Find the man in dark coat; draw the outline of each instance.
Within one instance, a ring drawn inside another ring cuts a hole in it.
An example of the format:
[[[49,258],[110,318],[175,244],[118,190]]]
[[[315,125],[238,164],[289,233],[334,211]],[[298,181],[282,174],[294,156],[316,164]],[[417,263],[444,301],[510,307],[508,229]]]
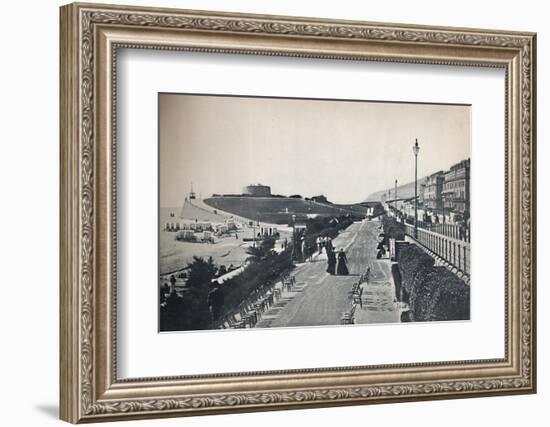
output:
[[[176,277],[172,274],[170,277],[170,281],[171,285],[170,292],[171,292],[175,291]]]

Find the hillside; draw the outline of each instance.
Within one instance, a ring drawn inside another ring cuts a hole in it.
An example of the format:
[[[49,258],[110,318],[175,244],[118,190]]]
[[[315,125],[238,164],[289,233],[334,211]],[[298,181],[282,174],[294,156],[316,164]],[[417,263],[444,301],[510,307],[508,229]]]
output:
[[[297,198],[277,197],[258,197],[236,196],[217,196],[204,199],[204,203],[214,208],[240,216],[270,223],[283,224],[289,223],[292,215],[295,215],[300,222],[306,219],[307,215],[338,216],[347,214],[366,215],[367,211],[367,207],[356,205],[346,205],[326,204]]]
[[[414,197],[414,181],[403,185],[397,185],[397,195],[399,199],[404,198],[410,198]],[[389,187],[383,190],[372,193],[366,198],[366,201],[382,201],[385,193],[390,192],[389,199],[394,199],[395,195],[395,191],[394,187]],[[427,177],[423,177],[418,179],[418,188],[420,191],[420,186],[424,183]]]

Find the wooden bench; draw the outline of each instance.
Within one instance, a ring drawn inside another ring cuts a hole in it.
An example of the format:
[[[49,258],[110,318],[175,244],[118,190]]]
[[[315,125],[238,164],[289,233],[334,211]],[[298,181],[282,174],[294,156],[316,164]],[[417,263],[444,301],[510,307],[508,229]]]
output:
[[[341,319],[341,324],[344,325],[350,324],[354,324],[354,314],[356,306],[355,304],[354,304],[351,309],[352,310],[343,313]]]

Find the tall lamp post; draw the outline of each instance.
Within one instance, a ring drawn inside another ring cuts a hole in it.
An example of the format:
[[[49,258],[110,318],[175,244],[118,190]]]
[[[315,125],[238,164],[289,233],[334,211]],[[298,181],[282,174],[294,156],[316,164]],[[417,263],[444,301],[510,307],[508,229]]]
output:
[[[398,181],[396,178],[395,182],[394,197],[394,204],[395,216],[397,219],[397,185]]]
[[[291,260],[294,260],[296,256],[296,231],[295,227],[296,219],[296,215],[294,214],[293,213],[291,217],[292,219],[292,247]]]
[[[415,202],[414,207],[415,205],[414,216],[414,236],[416,240],[418,238],[417,225],[417,209],[418,205],[417,192],[417,165],[418,155],[420,148],[417,139],[415,139],[415,145],[413,146],[413,150],[415,157]]]

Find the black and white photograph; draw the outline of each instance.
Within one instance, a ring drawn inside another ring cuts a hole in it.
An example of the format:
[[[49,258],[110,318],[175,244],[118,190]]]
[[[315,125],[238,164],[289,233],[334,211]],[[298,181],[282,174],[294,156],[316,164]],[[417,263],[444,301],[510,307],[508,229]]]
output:
[[[168,93],[158,93],[159,170],[159,332],[233,329],[364,325],[378,323],[468,321],[470,317],[470,265],[470,132],[470,105],[359,100],[289,98]]]

